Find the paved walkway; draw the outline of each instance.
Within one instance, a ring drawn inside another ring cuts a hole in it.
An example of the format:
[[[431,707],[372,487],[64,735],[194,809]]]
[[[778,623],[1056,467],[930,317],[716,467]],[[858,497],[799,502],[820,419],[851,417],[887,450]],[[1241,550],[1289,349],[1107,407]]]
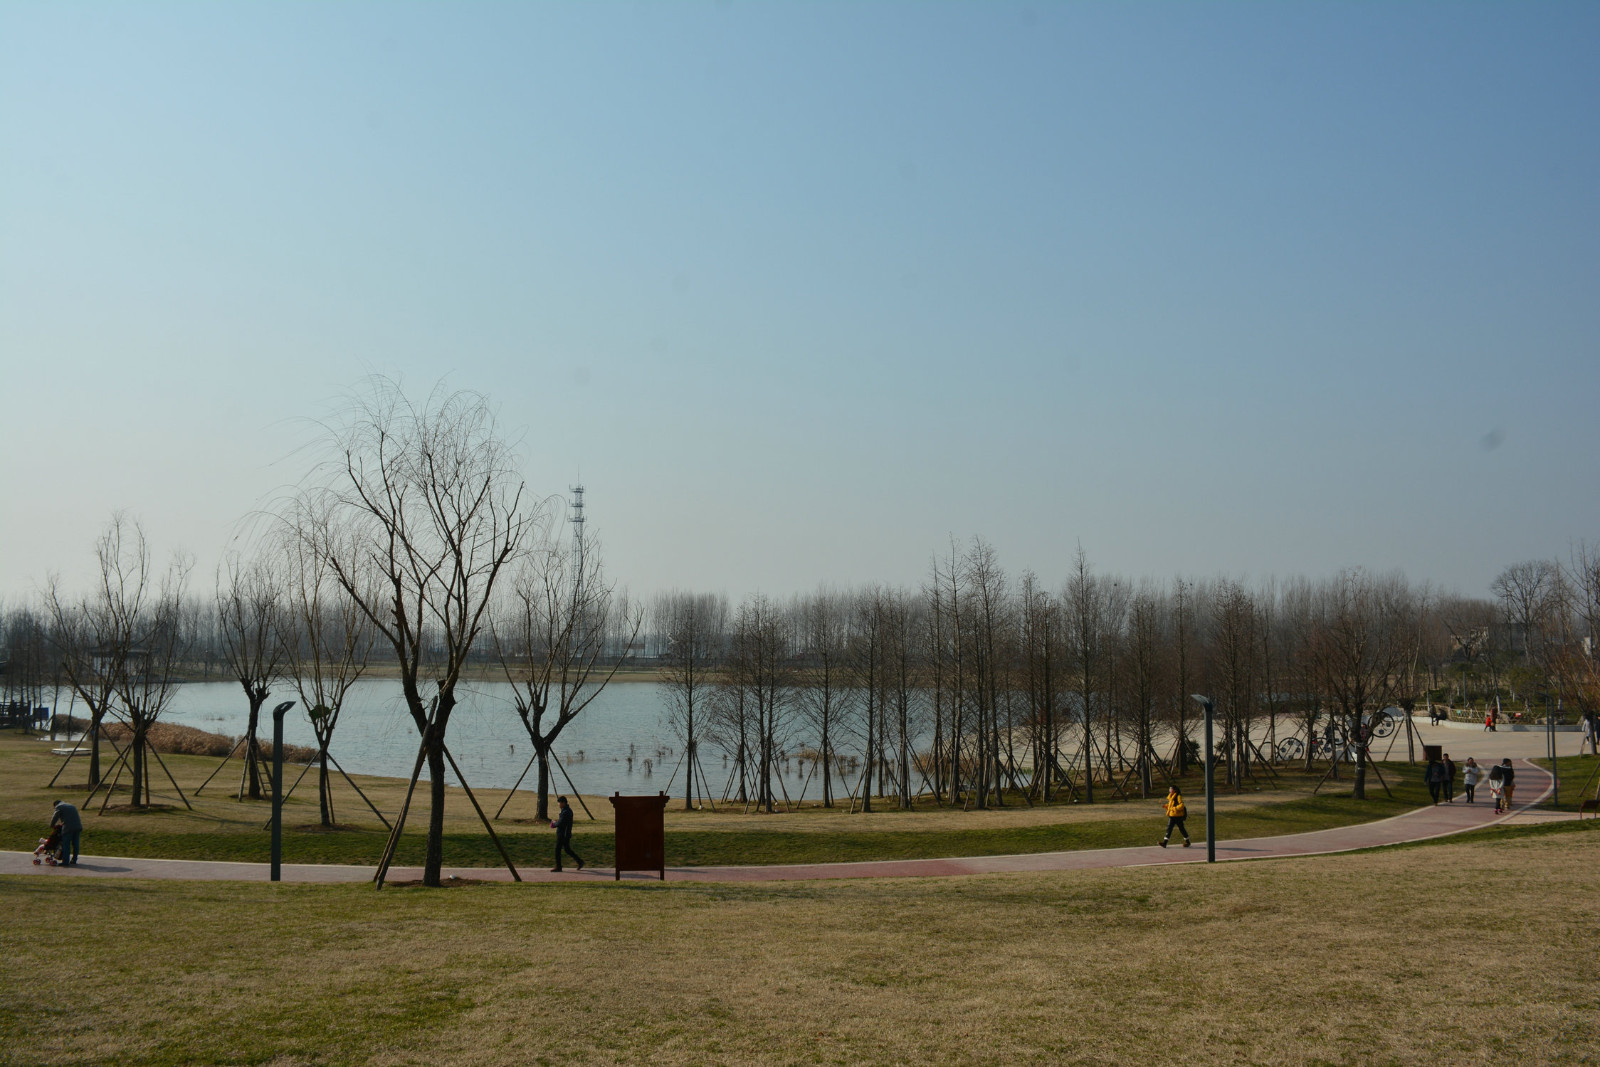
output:
[[[735,867],[668,867],[668,881],[719,882],[753,882],[881,877],[918,877],[1017,872],[1039,872],[1204,862],[1203,813],[1197,804],[1190,821],[1198,832],[1194,848],[1145,846],[1128,848],[953,858]],[[1291,857],[1332,853],[1417,841],[1460,833],[1514,819],[1550,794],[1550,774],[1524,759],[1518,767],[1517,804],[1511,814],[1495,816],[1484,784],[1478,804],[1457,803],[1427,807],[1375,822],[1297,834],[1218,842],[1218,861]],[[199,880],[268,881],[268,864],[85,856],[75,868],[34,867],[30,853],[0,852],[0,874],[35,874],[52,877],[106,877]],[[370,882],[376,869],[368,866],[285,864],[281,870],[285,882]],[[521,871],[524,880],[531,882],[613,881],[611,868],[590,868],[558,874],[542,869]],[[504,868],[450,868],[444,874],[465,879],[510,881],[510,875]],[[394,867],[388,876],[391,882],[421,880],[422,869]],[[655,880],[655,875],[624,873],[627,881]],[[1163,824],[1153,817],[1150,836],[1155,837]]]

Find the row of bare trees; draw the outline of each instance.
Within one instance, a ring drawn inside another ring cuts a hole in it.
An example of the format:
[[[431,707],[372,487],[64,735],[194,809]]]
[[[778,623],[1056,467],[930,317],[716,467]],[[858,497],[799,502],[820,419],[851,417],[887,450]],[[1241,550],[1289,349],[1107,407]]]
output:
[[[1595,636],[1600,633],[1600,573],[1594,554],[1580,548],[1570,565],[1518,565],[1496,582],[1497,601],[1441,597],[1400,577],[1350,569],[1325,580],[1136,582],[1096,573],[1080,549],[1061,588],[1048,590],[1033,572],[1007,576],[989,544],[976,540],[935,557],[920,589],[823,590],[781,602],[757,594],[734,606],[724,597],[680,591],[658,598],[651,623],[662,650],[670,720],[685,750],[684,804],[716,790],[770,812],[780,802],[778,764],[797,752],[812,761],[823,805],[833,806],[844,795],[869,811],[876,797],[909,807],[916,795],[975,806],[1151,794],[1163,781],[1186,773],[1194,759],[1195,692],[1210,694],[1218,713],[1226,779],[1239,787],[1277,754],[1279,738],[1298,738],[1309,770],[1316,741],[1352,762],[1356,795],[1365,796],[1373,712],[1447,696],[1450,670],[1488,658],[1506,670],[1504,646],[1514,640],[1517,659],[1538,668],[1537,684],[1581,711],[1597,709]],[[708,741],[732,761],[725,782],[706,783],[698,751]],[[846,754],[864,769],[850,781],[838,773]],[[1544,573],[1539,597],[1529,595],[1528,570]]]

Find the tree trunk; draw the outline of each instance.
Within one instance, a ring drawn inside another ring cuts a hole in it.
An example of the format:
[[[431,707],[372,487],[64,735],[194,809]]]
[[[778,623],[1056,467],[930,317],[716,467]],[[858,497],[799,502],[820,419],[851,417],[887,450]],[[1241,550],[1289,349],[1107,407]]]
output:
[[[822,777],[822,784],[823,806],[827,808],[833,808],[833,800],[831,782],[831,770],[830,763],[832,758],[830,742],[829,716],[825,714],[823,719],[821,737]]]
[[[320,745],[319,764],[319,802],[321,821],[321,826],[331,828],[333,824],[330,800],[330,784],[328,776],[328,757],[326,744]]]
[[[143,729],[136,728],[130,742],[132,749],[130,763],[132,786],[131,807],[135,809],[143,808],[145,766],[143,746]]]
[[[260,711],[270,693],[264,690],[251,690],[247,686],[246,690],[249,701],[249,714],[247,728],[246,754],[247,772],[247,794],[250,800],[258,800],[262,798],[262,790],[259,772],[261,753],[257,734]]]
[[[91,708],[90,730],[90,752],[89,785],[91,791],[99,786],[101,782],[100,753],[100,729],[105,711],[103,704],[99,709]]]
[[[694,779],[696,748],[694,738],[692,716],[688,723],[685,753],[686,774],[685,795],[685,811],[693,811]]]
[[[862,794],[862,812],[871,812],[871,795],[874,754],[874,698],[870,687],[868,691],[865,765],[863,769],[863,776],[860,781],[860,787]]]
[[[538,769],[537,782],[537,802],[536,817],[541,823],[550,821],[549,808],[549,745],[536,743],[536,753]]]
[[[1361,715],[1359,711],[1355,715],[1349,736],[1355,740],[1356,756],[1356,763],[1353,792],[1353,797],[1358,800],[1366,799],[1365,790],[1367,755],[1366,747],[1361,732]]]
[[[430,795],[431,802],[425,860],[423,884],[428,887],[437,887],[441,886],[442,850],[446,781],[442,739],[436,737],[428,744],[427,757],[431,782]]]

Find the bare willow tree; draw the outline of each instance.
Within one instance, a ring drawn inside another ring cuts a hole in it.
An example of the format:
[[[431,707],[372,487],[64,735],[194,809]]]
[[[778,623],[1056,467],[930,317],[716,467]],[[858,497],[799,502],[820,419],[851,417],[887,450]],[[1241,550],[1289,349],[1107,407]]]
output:
[[[685,810],[693,810],[699,761],[699,751],[725,637],[728,613],[727,598],[721,595],[674,592],[660,596],[655,608],[656,624],[667,644],[661,676],[669,698],[669,723],[683,745],[685,769]],[[709,791],[709,783],[701,780],[700,789]]]
[[[336,826],[329,761],[344,774],[329,750],[349,691],[366,670],[378,633],[357,600],[339,582],[330,563],[334,553],[317,550],[337,536],[326,516],[295,508],[287,516],[279,532],[286,585],[286,602],[279,614],[280,640],[286,667],[317,740],[319,811],[322,827]],[[366,795],[350,782],[365,801]],[[375,591],[366,599],[377,600]]]
[[[619,596],[605,575],[598,543],[577,537],[551,539],[524,557],[493,625],[493,648],[513,695],[514,706],[535,750],[529,765],[537,765],[537,819],[548,820],[552,748],[563,730],[592,704],[615,675],[641,627],[644,613]],[[624,636],[607,664],[607,641],[615,628]]]
[[[114,698],[116,671],[125,654],[112,651],[119,642],[105,580],[93,595],[71,600],[62,590],[59,577],[52,575],[48,580],[45,592],[45,603],[52,619],[51,636],[65,677],[75,696],[83,701],[88,713],[88,726],[78,745],[88,744],[88,765],[87,786],[93,791],[102,783],[101,750],[102,728]],[[114,527],[123,521],[120,515],[113,520]]]
[[[75,602],[67,601],[55,576],[49,580],[46,595],[69,684],[90,709],[90,795],[104,783],[100,765],[99,742],[106,717],[123,719],[132,737],[114,765],[125,765],[131,773],[134,808],[146,806],[150,792],[147,735],[176,692],[180,663],[188,637],[184,615],[184,595],[190,567],[188,559],[178,555],[164,572],[156,572],[142,525],[119,510],[96,542],[98,584],[94,593]]]
[[[244,770],[239,797],[262,798],[263,759],[258,738],[259,714],[280,676],[285,661],[283,579],[270,555],[258,555],[248,560],[235,553],[228,556],[218,570],[215,601],[217,626],[223,659],[228,670],[244,691],[248,705],[247,727],[242,742],[244,749]]]
[[[327,534],[316,545],[337,581],[395,652],[406,709],[421,736],[416,776],[425,762],[429,772],[431,800],[423,880],[426,886],[440,885],[447,761],[446,736],[462,673],[484,628],[494,591],[510,565],[523,553],[536,519],[524,506],[525,485],[485,396],[436,388],[421,404],[412,401],[392,379],[374,378],[362,394],[353,397],[342,421],[329,428],[333,458],[322,467],[323,480],[304,505],[328,516]]]

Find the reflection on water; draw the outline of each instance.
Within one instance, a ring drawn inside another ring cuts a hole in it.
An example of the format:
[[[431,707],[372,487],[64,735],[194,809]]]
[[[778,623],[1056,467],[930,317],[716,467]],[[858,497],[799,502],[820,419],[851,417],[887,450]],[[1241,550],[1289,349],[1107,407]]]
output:
[[[665,687],[653,683],[633,682],[610,685],[582,714],[564,729],[554,748],[577,790],[589,794],[675,792],[683,787],[680,745],[668,725]],[[473,787],[510,788],[526,768],[533,751],[505,683],[476,683],[457,688],[460,702],[451,715],[447,738],[450,751]],[[408,777],[415,763],[419,738],[396,680],[359,681],[348,693],[330,751],[349,773]],[[237,683],[184,684],[163,716],[163,720],[231,736],[243,733],[249,708]],[[285,742],[314,747],[316,738],[302,707],[298,705],[285,718]],[[701,746],[701,762],[719,797],[730,767],[717,751]],[[271,739],[271,706],[299,696],[288,686],[275,690],[262,711],[260,733]],[[805,778],[792,763],[785,776],[790,795],[797,796]],[[560,771],[552,769],[554,792],[570,789]],[[536,769],[523,781],[522,789],[536,788]]]

